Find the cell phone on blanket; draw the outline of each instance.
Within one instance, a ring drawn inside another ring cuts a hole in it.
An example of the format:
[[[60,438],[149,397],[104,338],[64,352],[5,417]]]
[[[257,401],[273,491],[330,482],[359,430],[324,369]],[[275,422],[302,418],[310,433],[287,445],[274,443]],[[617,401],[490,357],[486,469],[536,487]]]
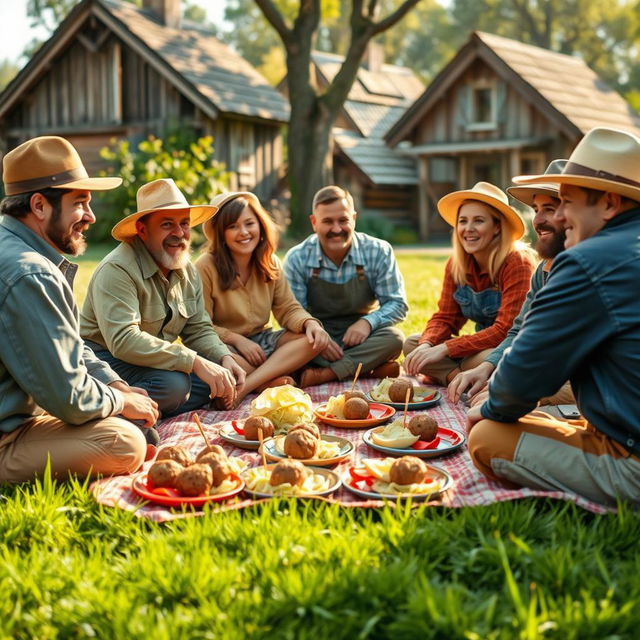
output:
[[[576,419],[581,417],[581,415],[576,404],[560,404],[558,406],[558,410],[562,417],[569,419]]]

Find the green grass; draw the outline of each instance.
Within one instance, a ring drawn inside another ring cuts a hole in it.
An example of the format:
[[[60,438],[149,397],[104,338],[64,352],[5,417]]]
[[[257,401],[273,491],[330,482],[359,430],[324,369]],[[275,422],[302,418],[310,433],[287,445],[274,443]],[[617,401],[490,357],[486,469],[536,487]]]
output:
[[[5,596],[0,607],[0,638],[152,638],[156,640],[180,638],[280,638],[284,639],[395,638],[533,639],[636,638],[640,627],[640,556],[636,553],[640,534],[640,515],[623,508],[619,513],[597,517],[570,504],[541,499],[454,510],[440,508],[355,510],[311,502],[279,501],[238,512],[218,514],[158,525],[123,511],[98,506],[80,481],[59,484],[45,481],[19,487],[3,487],[0,502],[0,583]],[[403,326],[405,334],[421,330],[438,297],[444,259],[414,254],[399,257],[406,278],[412,312]],[[100,251],[84,256],[77,283],[83,292]]]

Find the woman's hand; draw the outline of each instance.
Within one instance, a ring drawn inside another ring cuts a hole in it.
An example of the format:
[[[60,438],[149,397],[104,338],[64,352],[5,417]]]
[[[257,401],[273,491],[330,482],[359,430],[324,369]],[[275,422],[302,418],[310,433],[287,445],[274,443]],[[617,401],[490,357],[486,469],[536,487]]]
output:
[[[436,346],[431,346],[428,342],[420,345],[405,357],[404,364],[405,371],[410,375],[417,375],[429,364],[437,363],[448,356],[448,349],[444,343]]]
[[[239,334],[235,334],[232,339],[228,341],[249,364],[256,368],[263,364],[266,360],[266,355],[262,348],[258,344],[247,338]]]
[[[330,340],[330,336],[324,329],[320,323],[314,319],[315,320],[307,320],[304,325],[304,329],[309,343],[318,351],[323,351],[328,345]]]
[[[494,370],[494,366],[488,362],[483,362],[475,368],[461,372],[453,378],[448,387],[448,394],[449,398],[453,403],[459,400],[462,393],[466,392],[469,398],[473,397],[484,387]]]

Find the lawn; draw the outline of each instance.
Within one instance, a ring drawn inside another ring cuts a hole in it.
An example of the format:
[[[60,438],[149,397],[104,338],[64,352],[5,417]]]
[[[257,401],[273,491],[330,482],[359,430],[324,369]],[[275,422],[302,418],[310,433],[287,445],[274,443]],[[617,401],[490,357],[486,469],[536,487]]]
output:
[[[480,508],[359,511],[308,502],[281,501],[235,513],[218,514],[161,525],[138,519],[130,513],[96,506],[82,482],[58,483],[44,482],[2,489],[0,583],[5,594],[0,621],[0,638],[219,638],[223,639],[258,638],[464,638],[468,640],[491,638],[636,638],[640,627],[640,516],[624,508],[617,513],[598,517],[569,504],[542,500],[529,500]],[[398,256],[410,296],[411,314],[402,327],[406,334],[420,330],[437,299],[444,258],[413,254]],[[96,250],[83,258],[76,291],[80,297],[100,251]]]

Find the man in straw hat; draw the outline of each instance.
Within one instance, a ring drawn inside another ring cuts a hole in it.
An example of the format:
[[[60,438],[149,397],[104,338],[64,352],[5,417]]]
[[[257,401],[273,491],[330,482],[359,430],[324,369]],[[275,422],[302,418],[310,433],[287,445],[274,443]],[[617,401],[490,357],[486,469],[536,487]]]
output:
[[[476,466],[489,477],[537,489],[570,491],[602,504],[614,504],[617,498],[640,502],[640,297],[638,293],[640,267],[640,137],[605,127],[591,130],[576,147],[563,171],[558,174],[514,177],[516,184],[559,183],[561,203],[556,214],[564,221],[567,249],[555,259],[547,283],[532,303],[527,319],[509,352],[505,354],[489,384],[489,400],[469,410],[469,451]],[[538,413],[530,413],[539,398],[554,392],[568,378],[571,382],[583,420],[566,422]]]
[[[311,223],[315,233],[289,251],[284,261],[284,270],[292,290],[299,302],[309,313],[323,322],[326,331],[331,337],[328,347],[311,362],[315,365],[304,370],[299,384],[304,387],[353,377],[359,363],[362,363],[362,377],[382,378],[399,374],[399,364],[395,361],[400,353],[404,337],[401,331],[393,326],[403,320],[408,310],[403,280],[390,245],[386,242],[363,233],[355,232],[357,214],[351,194],[337,186],[326,186],[314,195]]]
[[[164,417],[204,407],[211,397],[235,398],[236,388],[244,384],[245,374],[217,335],[205,310],[201,281],[189,258],[191,228],[210,218],[218,208],[208,205],[190,206],[172,179],[158,179],[144,185],[137,192],[137,211],[120,220],[112,230],[112,236],[122,243],[103,259],[92,276],[81,315],[81,331],[88,344],[128,382],[144,388],[157,403]]]
[[[49,462],[52,474],[62,476],[70,472],[113,474],[134,472],[144,460],[146,449],[145,440],[137,426],[117,415],[152,426],[158,418],[157,404],[141,390],[132,389],[107,365],[96,358],[80,337],[77,311],[71,287],[77,267],[64,258],[62,254],[79,255],[85,248],[84,231],[96,221],[90,206],[91,191],[112,189],[120,185],[121,178],[89,178],[74,146],[62,137],[47,136],[29,140],[4,156],[3,179],[6,195],[0,204],[0,245],[0,320],[4,337],[0,342],[0,482],[22,482],[42,473]]]
[[[475,368],[459,373],[449,384],[448,393],[451,400],[457,402],[465,391],[471,400],[472,405],[486,400],[486,384],[504,354],[519,332],[532,301],[546,281],[554,258],[564,249],[565,233],[563,223],[554,215],[559,205],[558,185],[554,183],[540,183],[531,185],[513,186],[506,189],[507,193],[534,210],[533,226],[537,235],[536,250],[541,260],[531,279],[531,287],[519,313],[505,339]],[[560,417],[556,404],[574,404],[575,400],[569,384],[565,383],[557,393],[540,401],[541,408]],[[555,174],[560,173],[568,160],[553,160],[546,169],[545,174]]]

